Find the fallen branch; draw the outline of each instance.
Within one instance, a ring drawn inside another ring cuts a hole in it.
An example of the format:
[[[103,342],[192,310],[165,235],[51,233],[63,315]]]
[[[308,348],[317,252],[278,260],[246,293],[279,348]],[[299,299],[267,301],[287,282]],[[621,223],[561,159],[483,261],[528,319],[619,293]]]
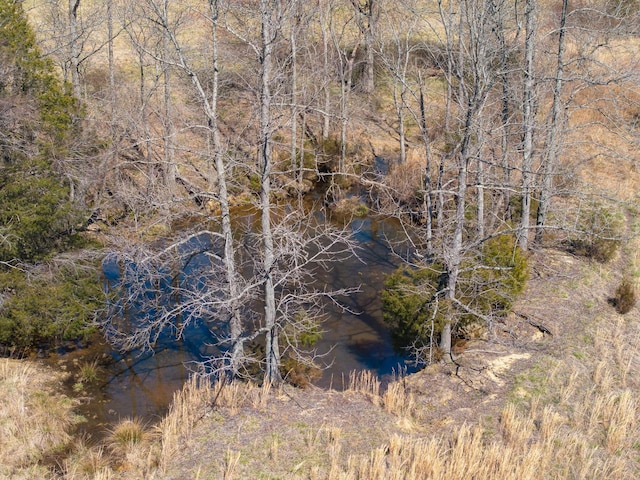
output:
[[[553,334],[546,326],[535,319],[531,316],[517,312],[513,312],[517,315],[524,319],[531,325],[536,328],[544,334],[542,335],[548,334],[552,336]]]

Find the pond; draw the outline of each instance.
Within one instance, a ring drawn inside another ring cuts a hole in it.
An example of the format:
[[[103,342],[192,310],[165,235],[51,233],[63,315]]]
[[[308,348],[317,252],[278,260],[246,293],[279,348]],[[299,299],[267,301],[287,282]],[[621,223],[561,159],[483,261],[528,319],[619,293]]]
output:
[[[328,270],[318,269],[314,277],[317,287],[340,288],[359,287],[359,292],[341,299],[348,311],[331,304],[327,305],[326,318],[322,325],[323,337],[316,345],[318,352],[326,354],[318,360],[324,368],[321,378],[314,383],[323,388],[344,389],[352,371],[371,370],[384,382],[397,372],[410,370],[408,359],[394,350],[388,329],[383,320],[380,294],[386,275],[397,268],[399,260],[389,247],[388,241],[401,238],[401,230],[395,220],[371,216],[351,220],[349,225],[359,246],[358,255],[332,264]],[[121,418],[136,417],[152,421],[165,413],[175,391],[180,389],[198,362],[216,353],[215,338],[203,322],[191,322],[186,328],[181,339],[177,340],[168,334],[161,335],[152,352],[135,351],[123,354],[104,345],[94,347],[93,357],[102,357],[105,379],[99,388],[92,392],[94,399],[83,406],[80,412],[90,420],[84,428],[93,433],[102,426],[106,426]],[[108,282],[118,282],[121,266],[114,260],[104,262],[104,273]],[[209,262],[202,254],[193,256],[182,273],[188,275],[191,268],[197,268],[200,262]],[[128,317],[136,316],[134,311],[128,311]]]

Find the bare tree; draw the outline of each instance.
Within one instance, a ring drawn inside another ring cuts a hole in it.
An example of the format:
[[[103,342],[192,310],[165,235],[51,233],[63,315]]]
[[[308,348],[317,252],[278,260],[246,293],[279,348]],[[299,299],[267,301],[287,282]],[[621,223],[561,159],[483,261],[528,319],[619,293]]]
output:
[[[167,74],[169,67],[176,67],[183,71],[191,81],[195,95],[199,102],[207,122],[207,132],[212,142],[213,150],[209,158],[215,170],[217,190],[213,196],[219,202],[221,218],[221,236],[223,243],[221,261],[225,270],[224,282],[218,287],[223,294],[218,300],[227,312],[222,316],[229,319],[229,338],[223,342],[229,344],[229,368],[232,375],[237,375],[244,360],[243,345],[244,341],[240,307],[243,301],[241,291],[240,278],[236,265],[236,250],[232,231],[230,205],[227,181],[227,167],[224,156],[225,147],[222,142],[219,126],[218,104],[219,90],[219,74],[221,67],[219,60],[218,26],[220,19],[220,5],[218,0],[210,0],[208,20],[211,26],[211,65],[206,71],[211,72],[211,85],[209,94],[197,70],[193,67],[174,29],[168,21],[167,0],[162,3],[150,2],[152,18],[155,24],[161,28],[163,37],[163,55],[161,59],[164,63],[163,71]],[[165,81],[165,114],[170,105],[170,99],[166,99],[168,88]],[[169,56],[169,48],[173,49],[173,54]],[[171,122],[171,118],[166,118],[164,122]],[[171,144],[166,141],[165,148]]]
[[[163,70],[163,104],[164,108],[163,123],[164,128],[163,143],[163,149],[164,161],[162,166],[163,180],[163,184],[172,195],[175,190],[175,186],[177,172],[177,168],[174,159],[174,148],[173,144],[175,135],[173,118],[174,114],[172,106],[172,91],[171,70],[169,62],[165,62]],[[162,57],[168,57],[170,47],[171,39],[165,28],[162,38]],[[162,18],[169,19],[169,0],[164,0],[161,6]]]
[[[41,15],[37,16],[37,28],[40,34],[39,43],[45,55],[54,59],[62,71],[65,81],[70,81],[75,98],[83,98],[85,90],[83,74],[88,68],[89,60],[96,56],[107,44],[108,40],[102,32],[103,25],[108,16],[104,7],[110,8],[108,4],[85,2],[78,0],[52,0],[36,7],[41,10]]]
[[[244,365],[253,359],[244,347],[257,342],[264,348],[263,366],[266,382],[278,382],[282,380],[281,359],[285,353],[300,360],[309,358],[297,340],[299,332],[313,328],[326,301],[337,301],[337,297],[350,291],[315,290],[310,269],[321,268],[325,262],[342,259],[354,250],[346,229],[337,231],[328,225],[321,225],[303,211],[289,211],[273,202],[272,186],[280,166],[275,159],[273,135],[284,125],[274,121],[274,111],[288,93],[280,89],[281,73],[277,66],[275,50],[283,40],[283,20],[290,11],[281,1],[263,0],[258,11],[261,25],[259,36],[241,30],[235,18],[247,12],[232,11],[218,0],[210,0],[207,20],[210,24],[210,62],[206,69],[195,68],[192,48],[167,19],[163,3],[149,2],[146,18],[159,28],[171,47],[171,55],[165,50],[156,58],[183,73],[189,80],[207,121],[205,130],[213,148],[209,158],[216,172],[216,191],[203,194],[215,199],[220,212],[220,231],[197,226],[187,235],[178,237],[160,250],[128,246],[123,250],[132,252],[130,264],[142,265],[141,271],[129,271],[139,289],[131,298],[139,299],[146,290],[157,291],[160,284],[172,292],[170,302],[164,294],[150,295],[154,300],[149,308],[163,313],[155,319],[144,319],[132,335],[121,335],[116,322],[111,322],[109,331],[115,340],[126,341],[128,346],[152,344],[162,330],[170,329],[179,334],[192,322],[205,322],[215,333],[220,352],[210,363],[218,373],[224,370],[236,375],[242,373]],[[235,220],[229,197],[228,174],[230,157],[220,127],[219,74],[222,66],[218,58],[220,29],[243,43],[255,54],[256,78],[247,80],[256,86],[258,119],[250,127],[255,134],[258,155],[241,159],[253,163],[259,179],[258,202],[249,222],[250,228],[242,234],[246,238],[241,252],[238,239],[239,219]],[[200,281],[187,280],[184,271],[193,255],[204,255],[211,260],[199,272]],[[173,272],[171,283],[161,279],[167,271]],[[203,130],[203,126],[194,126],[193,130]],[[155,55],[148,49],[144,49],[149,56]]]
[[[566,46],[565,41],[568,0],[563,0],[558,37],[558,43],[557,60],[550,122],[549,120],[548,138],[543,160],[543,176],[537,213],[535,239],[538,244],[542,241],[543,229],[552,194],[552,187],[553,175],[556,165],[559,152],[561,132],[563,128],[562,113],[563,109],[561,96],[564,79],[564,70]]]
[[[326,141],[329,137],[330,132],[331,108],[331,98],[330,83],[331,79],[330,58],[330,54],[331,50],[330,45],[330,28],[331,20],[332,0],[318,0],[318,20],[320,28],[322,41],[322,76],[321,87],[323,94],[323,103],[321,107],[322,111],[322,139]]]
[[[262,259],[261,272],[264,277],[264,323],[266,331],[265,344],[266,365],[265,370],[265,379],[270,382],[277,383],[281,380],[279,335],[276,319],[275,287],[274,278],[275,258],[274,241],[272,228],[271,180],[273,164],[271,137],[273,132],[271,105],[272,101],[271,85],[273,72],[273,54],[274,44],[277,39],[281,12],[281,6],[279,0],[261,0],[260,5],[261,24],[260,65],[259,143],[258,165],[260,174],[260,196]]]
[[[79,74],[79,60],[80,54],[78,42],[78,11],[80,4],[80,0],[69,0],[69,30],[71,57],[71,77],[74,94],[78,99],[81,94],[81,88]]]
[[[452,307],[448,321],[444,325],[440,337],[440,348],[446,359],[452,359],[451,348],[452,334],[456,321],[456,310],[465,311],[466,305],[457,298],[463,260],[491,233],[485,231],[482,239],[474,238],[468,233],[470,222],[466,213],[469,200],[470,168],[473,162],[477,163],[484,150],[484,121],[487,100],[496,83],[496,70],[490,67],[495,63],[498,52],[491,40],[491,31],[494,26],[491,8],[487,1],[471,4],[462,1],[458,6],[457,12],[441,10],[443,28],[447,31],[457,23],[457,38],[453,32],[445,33],[443,46],[450,61],[449,67],[450,71],[444,75],[450,82],[451,108],[451,128],[457,127],[451,138],[457,140],[448,147],[450,151],[444,154],[441,164],[441,202],[438,226],[438,242],[442,249],[441,256],[444,268],[442,289],[434,295],[444,305]],[[450,178],[444,179],[444,159],[453,159]],[[453,121],[454,112],[458,113],[457,122]],[[450,185],[448,189],[444,188],[444,180]],[[482,222],[483,218],[477,218],[476,222]]]
[[[536,46],[536,27],[537,5],[535,0],[526,0],[525,5],[525,38],[523,98],[523,112],[522,121],[523,125],[522,162],[522,175],[521,216],[518,237],[519,246],[524,250],[528,249],[531,203],[534,180],[533,160],[534,146],[535,113],[534,82],[534,54]]]
[[[380,47],[379,58],[391,75],[394,108],[396,113],[398,126],[397,131],[399,139],[399,163],[405,163],[407,158],[406,145],[406,112],[408,99],[406,98],[409,93],[408,76],[409,63],[417,45],[411,45],[416,30],[418,19],[409,8],[404,9],[402,5],[393,5],[393,9],[397,10],[397,15],[390,11],[385,11],[383,17],[386,22],[383,26],[389,31],[392,39],[391,47],[394,51],[388,51],[384,47]]]
[[[346,163],[347,141],[351,92],[353,84],[353,70],[358,51],[361,45],[362,37],[358,36],[354,45],[346,44],[345,40],[350,24],[354,18],[347,18],[341,25],[337,25],[333,20],[337,20],[332,17],[330,29],[331,37],[335,50],[338,55],[338,80],[340,84],[339,115],[341,128],[340,132],[340,160],[337,171],[341,174],[345,172]]]
[[[374,68],[375,50],[375,44],[377,32],[377,24],[379,17],[379,6],[380,0],[350,0],[355,12],[355,20],[364,39],[364,52],[365,60],[360,85],[363,92],[369,94],[373,93],[375,86],[375,72]]]

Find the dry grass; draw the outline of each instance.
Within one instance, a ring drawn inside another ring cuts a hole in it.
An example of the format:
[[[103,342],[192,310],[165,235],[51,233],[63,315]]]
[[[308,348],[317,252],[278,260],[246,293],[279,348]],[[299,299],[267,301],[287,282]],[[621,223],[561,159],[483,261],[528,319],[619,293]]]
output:
[[[41,465],[49,458],[53,458],[66,448],[71,440],[69,432],[75,420],[72,411],[73,405],[70,399],[54,392],[54,385],[61,380],[55,373],[31,363],[8,359],[0,359],[0,478],[43,478],[48,469]]]
[[[638,403],[629,389],[621,392],[587,392],[579,406],[583,413],[568,417],[559,412],[575,404],[547,404],[541,410],[535,401],[527,412],[512,403],[505,405],[500,420],[501,433],[494,440],[487,440],[485,430],[477,426],[462,425],[453,436],[417,439],[406,436],[393,436],[384,447],[372,451],[369,456],[350,457],[336,479],[362,478],[373,479],[435,479],[496,478],[509,479],[572,478],[604,478],[629,479],[636,478],[639,472],[637,458],[624,454],[638,449],[637,440],[640,433],[638,422]]]
[[[93,447],[86,445],[84,442],[80,441],[76,443],[74,451],[65,462],[65,469],[66,473],[65,477],[69,480],[101,479],[107,480],[115,477],[112,469],[111,469],[109,457],[102,446]]]
[[[369,397],[374,404],[378,406],[380,399],[380,381],[377,376],[370,371],[354,372],[356,371],[350,373],[347,391],[364,394]]]
[[[376,375],[369,371],[351,372],[347,391],[364,395],[367,398],[376,406],[380,406],[387,412],[408,421],[414,412],[415,404],[415,396],[411,393],[406,384],[402,379],[389,383],[381,395],[381,385],[380,381]]]
[[[157,427],[160,438],[160,468],[165,468],[168,462],[175,457],[183,446],[180,441],[189,436],[192,432],[196,421],[202,417],[212,396],[213,388],[207,383],[201,383],[194,377],[180,390],[175,393],[170,410]]]

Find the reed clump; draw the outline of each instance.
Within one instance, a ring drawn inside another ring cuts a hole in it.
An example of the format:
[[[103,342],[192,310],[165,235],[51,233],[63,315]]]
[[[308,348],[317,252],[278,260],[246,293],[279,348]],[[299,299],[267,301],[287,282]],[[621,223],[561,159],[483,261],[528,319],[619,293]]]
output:
[[[359,372],[354,371],[350,373],[347,391],[362,394],[371,399],[375,406],[380,404],[380,381],[377,376],[370,371],[366,370],[365,371]]]
[[[155,472],[160,462],[155,433],[141,420],[134,418],[120,420],[111,430],[106,443],[110,454],[110,462],[117,471],[125,471],[136,477],[147,478],[151,472]]]

